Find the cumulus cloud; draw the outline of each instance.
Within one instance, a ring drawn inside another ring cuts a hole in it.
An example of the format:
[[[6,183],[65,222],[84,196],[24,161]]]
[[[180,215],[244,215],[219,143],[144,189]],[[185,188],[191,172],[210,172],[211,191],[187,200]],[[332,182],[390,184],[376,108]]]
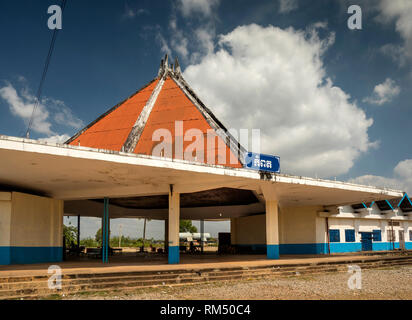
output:
[[[13,87],[11,83],[7,83],[4,87],[0,88],[0,97],[8,103],[10,111],[12,114],[22,119],[28,125],[36,100],[34,96],[32,96],[24,89],[20,96],[14,87]],[[43,104],[39,104],[35,113],[32,126],[33,130],[43,134],[49,135],[53,133],[51,129],[51,124],[48,120],[50,114]]]
[[[382,49],[383,52],[389,55],[401,65],[405,64],[405,59],[412,59],[412,1],[408,0],[380,0],[378,7],[380,13],[377,19],[381,22],[386,24],[394,22],[396,31],[399,33],[404,42],[405,43],[401,46],[391,44],[385,45]]]
[[[38,105],[34,114],[32,125],[32,129],[33,131],[47,136],[47,138],[52,137],[63,137],[63,135],[58,135],[54,129],[54,127],[75,129],[79,129],[84,125],[83,121],[78,118],[72,113],[71,109],[67,107],[63,101],[48,97],[44,97]],[[36,100],[36,98],[27,87],[23,87],[19,92],[17,90],[11,83],[7,82],[5,86],[0,88],[0,97],[8,104],[10,112],[17,117],[23,120],[26,126],[27,126],[30,120]]]
[[[317,28],[326,26],[320,23],[304,31],[291,28],[283,29],[271,26],[265,27],[253,24],[238,27],[230,33],[220,36],[216,51],[205,55],[199,63],[188,66],[184,72],[185,77],[200,97],[227,126],[233,128],[261,129],[262,152],[280,155],[283,172],[306,175],[328,177],[346,173],[353,165],[354,160],[373,145],[369,140],[367,130],[373,123],[355,103],[350,101],[350,96],[334,84],[326,74],[322,59],[324,53],[334,41],[334,34],[330,33],[328,37],[319,39]]]
[[[402,161],[397,164],[393,171],[393,177],[387,177],[372,175],[365,175],[349,180],[349,182],[367,185],[396,189],[407,192],[410,195],[412,195],[412,159],[408,159]]]
[[[279,8],[279,12],[282,13],[288,13],[298,8],[298,1],[296,0],[280,0]]]
[[[371,104],[382,105],[388,102],[389,102],[400,93],[400,87],[396,85],[395,81],[389,78],[387,78],[383,83],[379,84],[374,87],[373,94],[369,97],[363,99],[363,101]]]
[[[214,8],[219,4],[220,0],[179,0],[178,3],[178,7],[181,12],[183,16],[188,17],[193,14],[200,14],[206,17],[208,17],[212,15],[213,11]]]

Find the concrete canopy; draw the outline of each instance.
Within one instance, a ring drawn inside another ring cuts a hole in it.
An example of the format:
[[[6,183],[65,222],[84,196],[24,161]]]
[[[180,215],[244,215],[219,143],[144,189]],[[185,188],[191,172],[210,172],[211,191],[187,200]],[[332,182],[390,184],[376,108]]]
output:
[[[42,143],[34,140],[0,136],[0,185],[4,189],[36,193],[65,201],[65,214],[101,217],[102,209],[101,203],[89,199],[137,197],[168,194],[171,184],[178,193],[190,193],[221,188],[233,188],[253,191],[259,202],[245,205],[186,208],[181,208],[181,218],[186,219],[221,219],[264,212],[264,197],[276,198],[281,206],[301,206],[316,205],[323,206],[352,204],[400,197],[404,194],[399,191],[363,186],[340,182],[276,174],[266,174],[242,168],[233,168],[148,156],[74,146]],[[110,212],[112,218],[129,217],[149,217],[153,219],[164,219],[167,215],[167,209],[134,209],[111,205]]]

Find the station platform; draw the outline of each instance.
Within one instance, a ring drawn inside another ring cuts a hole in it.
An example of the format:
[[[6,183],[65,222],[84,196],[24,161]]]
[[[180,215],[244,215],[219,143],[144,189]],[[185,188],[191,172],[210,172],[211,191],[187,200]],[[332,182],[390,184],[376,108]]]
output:
[[[48,268],[52,265],[57,265],[61,267],[63,274],[84,274],[136,272],[155,272],[216,269],[247,268],[278,266],[281,267],[314,264],[353,263],[365,261],[370,261],[393,258],[395,256],[400,256],[398,252],[369,252],[364,253],[353,253],[326,255],[281,255],[279,260],[268,260],[265,255],[220,255],[213,253],[207,253],[200,255],[181,254],[180,263],[175,265],[167,264],[167,255],[147,254],[116,256],[110,258],[109,263],[103,264],[100,259],[78,258],[73,258],[70,260],[57,263],[50,263],[0,266],[0,278],[8,277],[35,276],[42,276],[47,275]],[[410,250],[403,254],[412,255],[412,251]]]

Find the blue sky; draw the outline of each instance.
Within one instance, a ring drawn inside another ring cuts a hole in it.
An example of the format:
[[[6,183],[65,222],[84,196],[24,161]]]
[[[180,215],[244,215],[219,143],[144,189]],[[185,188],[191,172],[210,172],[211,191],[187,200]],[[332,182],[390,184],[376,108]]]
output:
[[[32,138],[64,139],[137,90],[156,76],[161,57],[166,53],[179,57],[185,77],[212,111],[230,127],[260,128],[262,132],[262,150],[280,156],[283,172],[399,188],[412,192],[412,105],[412,2],[407,0],[363,0],[358,2],[362,10],[362,30],[349,30],[347,24],[349,2],[344,0],[321,0],[237,1],[219,0],[139,1],[93,1],[69,0],[63,18],[63,28],[59,33],[43,92],[43,100],[36,117]],[[52,33],[47,27],[47,7],[60,1],[9,1],[0,3],[0,135],[22,136],[26,129],[34,95],[37,89]]]

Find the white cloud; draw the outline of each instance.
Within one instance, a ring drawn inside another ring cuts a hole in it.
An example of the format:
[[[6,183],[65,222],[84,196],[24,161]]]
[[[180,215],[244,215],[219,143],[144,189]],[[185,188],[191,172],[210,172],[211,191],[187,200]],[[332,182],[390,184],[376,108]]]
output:
[[[171,46],[178,55],[184,59],[187,59],[189,54],[188,45],[189,40],[188,39],[184,34],[182,30],[178,29],[177,25],[177,21],[175,17],[174,17],[169,21],[169,26],[171,30],[172,36],[170,40],[170,42]]]
[[[412,195],[412,159],[408,159],[402,161],[397,164],[393,171],[393,177],[389,178],[380,176],[372,175],[366,175],[362,176],[349,180],[349,182],[361,184],[366,185],[370,185],[389,188],[396,189],[407,192],[410,195]]]
[[[0,97],[6,101],[12,114],[16,116],[21,118],[27,125],[29,121],[35,104],[35,97],[29,95],[27,91],[22,91],[21,97],[17,92],[15,88],[9,83],[4,87],[0,88]],[[43,104],[39,104],[36,110],[34,117],[32,126],[33,130],[43,134],[49,135],[54,133],[51,129],[51,124],[48,120],[49,116],[49,113]]]
[[[45,97],[38,105],[34,114],[32,125],[32,130],[40,134],[46,135],[48,137],[58,137],[57,133],[53,129],[54,126],[62,127],[73,129],[79,129],[84,125],[83,121],[76,117],[68,107],[62,101],[47,97]],[[7,83],[4,87],[0,88],[0,97],[8,104],[10,112],[23,120],[25,125],[27,126],[30,120],[36,100],[35,96],[31,94],[29,88],[23,87],[19,93],[11,83]]]
[[[348,182],[362,185],[371,186],[394,189],[399,189],[399,190],[403,189],[402,183],[398,180],[393,178],[389,178],[381,176],[371,175],[364,175],[349,180]]]
[[[193,14],[197,13],[207,17],[211,16],[213,12],[213,9],[219,4],[220,0],[179,0],[178,3],[178,7],[183,16],[188,17]]]
[[[212,52],[202,58],[198,64],[190,65],[184,72],[184,76],[203,100],[223,122],[232,128],[261,128],[262,151],[281,156],[282,172],[314,176],[314,175],[330,177],[345,173],[349,170],[360,153],[365,152],[371,147],[367,131],[373,122],[355,103],[350,102],[350,96],[334,84],[327,76],[322,60],[322,55],[333,42],[334,34],[324,39],[318,37],[316,27],[326,27],[320,24],[313,26],[306,31],[293,30],[293,28],[283,29],[271,26],[265,28],[254,24],[239,27],[227,34],[220,36],[217,52]]]
[[[167,40],[164,37],[160,31],[157,31],[156,35],[156,39],[159,43],[161,48],[160,48],[162,53],[164,54],[168,54],[170,56],[172,51],[168,44]]]
[[[215,32],[214,28],[199,28],[195,30],[195,32],[196,38],[200,46],[200,50],[204,53],[202,54],[208,54],[213,52],[214,50],[214,44]]]
[[[70,136],[66,134],[62,134],[64,135],[55,135],[45,138],[39,138],[38,141],[43,142],[49,143],[53,143],[62,144],[70,138]]]
[[[280,0],[279,11],[281,13],[288,13],[298,8],[298,1],[296,0]]]
[[[389,78],[387,78],[384,82],[375,86],[373,92],[372,96],[363,99],[363,101],[371,104],[382,105],[388,102],[392,101],[393,98],[399,95],[400,91],[400,87],[396,85],[395,81]]]
[[[377,19],[383,23],[388,23],[395,22],[395,26],[396,30],[400,35],[404,42],[403,46],[387,45],[382,48],[383,52],[389,55],[401,65],[405,64],[405,59],[412,59],[412,1],[408,0],[380,0],[378,7],[380,14]]]

